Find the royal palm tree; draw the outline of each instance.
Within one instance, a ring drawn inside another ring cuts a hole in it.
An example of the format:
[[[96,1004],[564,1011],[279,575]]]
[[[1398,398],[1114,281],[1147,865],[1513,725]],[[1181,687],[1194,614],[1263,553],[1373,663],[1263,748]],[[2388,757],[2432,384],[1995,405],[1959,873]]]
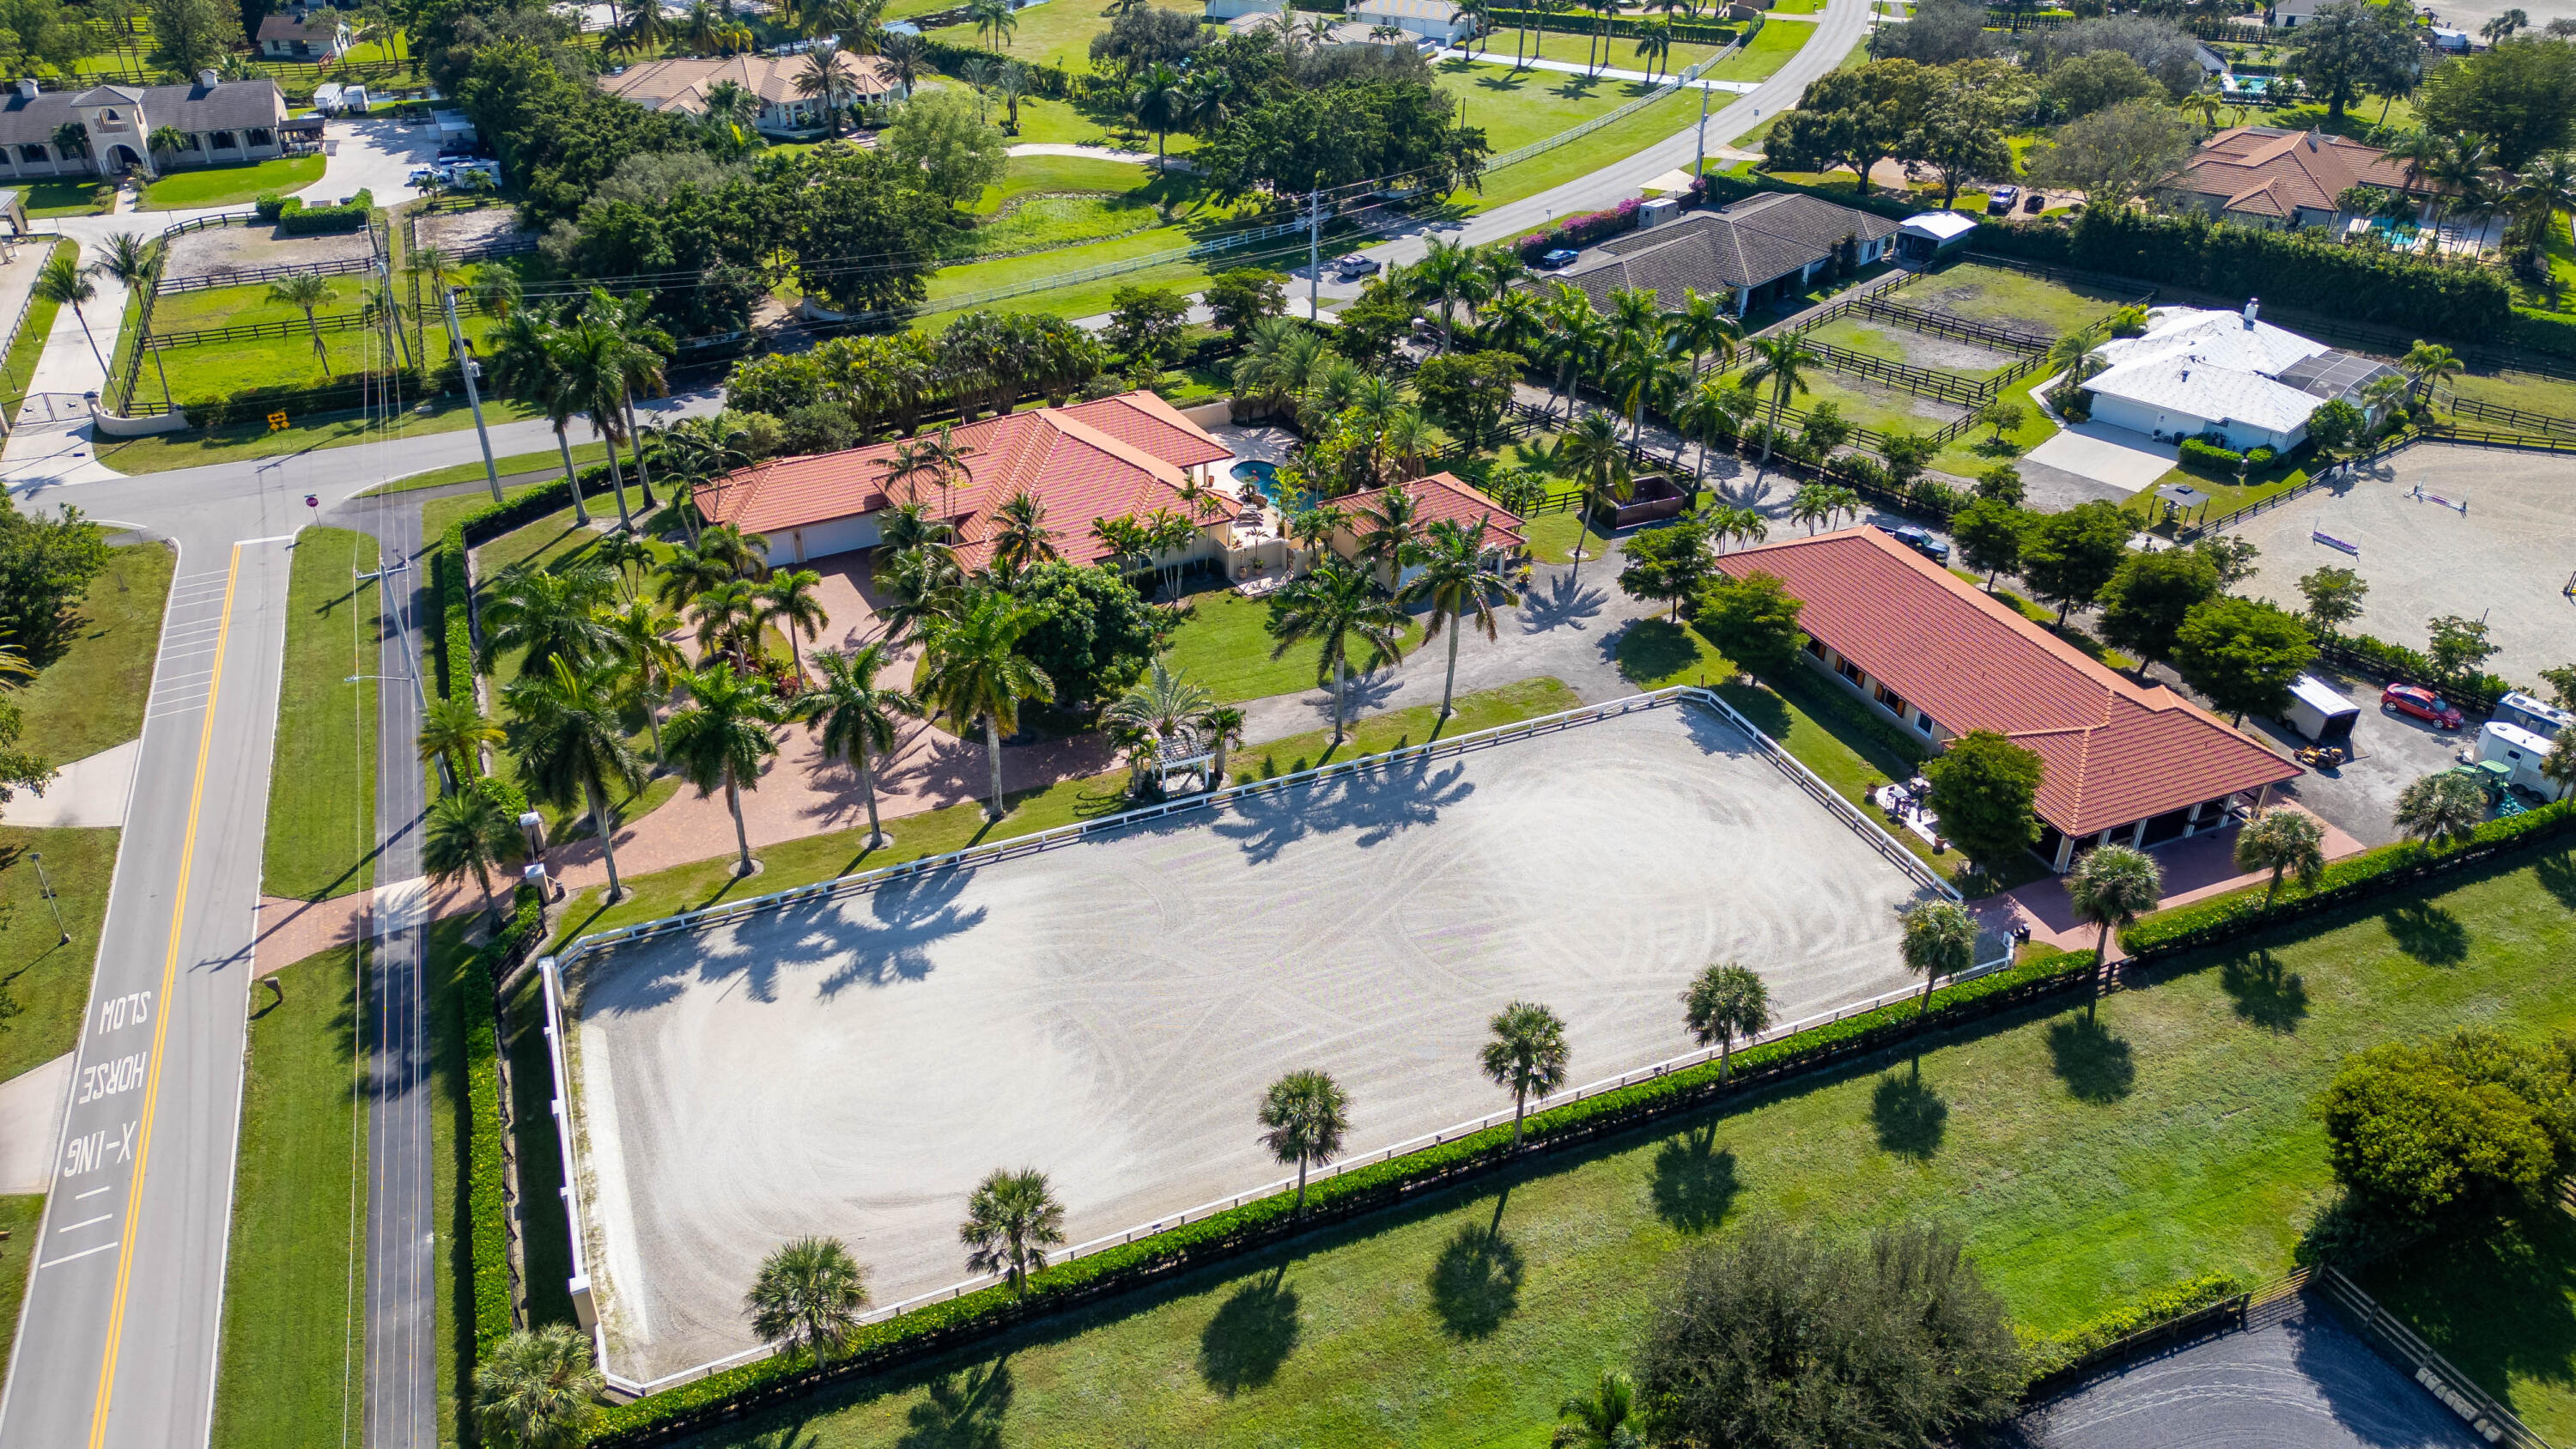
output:
[[[688,662],[670,636],[681,623],[675,614],[642,598],[630,598],[625,607],[602,616],[611,637],[611,652],[623,668],[622,695],[642,708],[646,718],[657,763],[664,758],[659,707],[668,700],[675,679],[689,670]]]
[[[1703,377],[1678,403],[1673,420],[1683,437],[1697,445],[1698,452],[1694,462],[1694,477],[1704,476],[1708,451],[1721,440],[1730,441],[1740,434],[1742,424],[1759,406],[1751,392],[1720,377]]]
[[[840,53],[838,45],[826,43],[817,46],[806,54],[804,62],[794,73],[793,85],[799,95],[820,99],[830,137],[838,138],[841,113],[841,97],[850,90],[850,78],[838,64]]]
[[[1511,352],[1531,360],[1543,350],[1540,345],[1548,325],[1543,304],[1538,297],[1524,289],[1514,288],[1499,292],[1487,309],[1479,344],[1485,348]]]
[[[1001,748],[1003,734],[1016,732],[1020,703],[1051,699],[1054,681],[1021,650],[1025,635],[1040,622],[1041,614],[998,591],[985,590],[961,601],[957,610],[925,619],[922,631],[924,647],[914,686],[925,702],[961,726],[981,723],[991,769],[991,792],[987,818],[998,822],[1004,814]]]
[[[1412,299],[1437,304],[1442,327],[1441,350],[1447,350],[1453,326],[1454,304],[1480,281],[1478,264],[1473,251],[1464,241],[1446,242],[1434,237],[1427,242],[1425,254],[1403,272]]]
[[[728,656],[750,669],[761,653],[762,604],[756,583],[735,577],[697,596],[690,604],[695,617],[695,638],[703,657]]]
[[[971,1271],[1002,1274],[1015,1293],[1025,1293],[1028,1274],[1046,1263],[1046,1248],[1063,1242],[1064,1210],[1043,1173],[1032,1167],[1015,1172],[997,1169],[980,1183],[971,1197],[959,1237],[968,1250],[968,1264]]]
[[[809,642],[817,640],[829,616],[816,593],[822,580],[818,571],[806,569],[781,569],[757,586],[755,593],[762,623],[776,622],[791,644],[791,664],[800,675],[803,669],[798,635]]]
[[[555,364],[554,350],[560,341],[557,330],[527,311],[505,314],[484,340],[496,389],[540,408],[552,427],[575,510],[577,527],[588,528],[589,518],[568,440],[568,423],[583,412],[581,398]],[[618,498],[622,523],[630,529],[621,492]]]
[[[570,1324],[554,1323],[539,1329],[515,1331],[481,1354],[474,1372],[474,1413],[485,1443],[517,1449],[571,1449],[584,1442],[606,1383],[592,1361],[589,1340]]]
[[[1181,122],[1188,107],[1188,94],[1181,74],[1168,63],[1157,61],[1140,72],[1127,99],[1128,108],[1138,125],[1154,133],[1157,139],[1157,169],[1168,168],[1167,139],[1169,131]]]
[[[650,319],[651,294],[639,291],[622,299],[594,286],[582,310],[582,323],[603,328],[612,342],[607,354],[613,366],[618,406],[622,409],[627,435],[634,443],[640,497],[646,510],[657,507],[642,451],[634,404],[637,393],[658,397],[668,393],[663,363],[677,348],[673,337]]]
[[[753,1332],[762,1341],[777,1344],[789,1355],[805,1354],[818,1363],[841,1352],[858,1329],[860,1312],[870,1301],[866,1272],[838,1237],[805,1236],[780,1245],[765,1257],[743,1304]]]
[[[1331,555],[1312,570],[1275,593],[1267,628],[1276,641],[1271,657],[1276,660],[1296,646],[1310,641],[1318,645],[1317,684],[1333,690],[1333,743],[1338,746],[1345,737],[1346,684],[1356,654],[1363,672],[1400,661],[1404,614],[1381,594],[1371,576],[1359,565]]]
[[[1731,1049],[1736,1038],[1750,1040],[1769,1028],[1771,1021],[1769,990],[1759,975],[1749,968],[1729,962],[1717,962],[1705,967],[1682,997],[1686,1010],[1686,1025],[1695,1042],[1704,1047],[1716,1043],[1721,1053],[1721,1082],[1731,1074]]]
[[[1391,583],[1415,559],[1420,533],[1420,498],[1399,482],[1380,489],[1372,503],[1357,510],[1350,521],[1359,534],[1354,556],[1363,562],[1383,566]]]
[[[1591,534],[1595,509],[1628,498],[1632,492],[1626,449],[1619,438],[1615,420],[1598,413],[1587,413],[1561,434],[1549,453],[1551,465],[1578,485],[1582,521],[1574,554],[1573,580],[1579,581],[1580,569]]]
[[[663,606],[676,610],[689,607],[701,596],[737,581],[740,577],[729,559],[682,546],[676,549],[656,567],[654,596]]]
[[[738,875],[747,876],[754,870],[740,801],[743,789],[756,788],[762,765],[778,751],[772,728],[787,718],[787,709],[758,674],[738,673],[728,661],[687,674],[681,681],[692,703],[674,714],[664,732],[670,757],[683,777],[705,797],[721,787],[737,833]]]
[[[512,813],[476,781],[443,795],[431,805],[423,821],[421,867],[434,880],[444,884],[473,874],[483,893],[487,909],[493,906],[492,870],[511,867],[524,851],[525,839]]]
[[[2404,835],[2437,848],[2467,842],[2486,817],[2488,801],[2482,784],[2465,772],[2448,770],[2416,779],[2401,791],[2392,821]]]
[[[1942,976],[1957,977],[1974,966],[1979,929],[1976,919],[1960,904],[1944,898],[1924,901],[1903,913],[1900,953],[1908,972],[1922,976],[1926,984],[1917,1017],[1928,1015],[1930,997],[1936,980]]]
[[[1686,287],[1683,306],[1663,313],[1660,320],[1666,348],[1690,357],[1688,380],[1696,386],[1712,354],[1721,373],[1733,366],[1743,337],[1741,326],[1733,316],[1724,310],[1722,296],[1705,295]]]
[[[506,570],[493,582],[490,599],[480,611],[485,630],[481,664],[487,671],[495,658],[519,651],[522,673],[543,673],[548,660],[560,656],[581,667],[606,656],[612,641],[598,611],[615,593],[615,576],[609,569],[583,561],[552,570],[521,565]]]
[[[1767,383],[1770,390],[1769,421],[1765,431],[1760,467],[1767,469],[1781,417],[1793,393],[1806,391],[1809,371],[1822,365],[1818,355],[1804,348],[1796,334],[1779,334],[1755,339],[1747,346],[1755,361],[1745,374],[1746,385],[1759,388]]]
[[[877,682],[898,662],[891,644],[878,639],[848,651],[818,651],[817,664],[820,683],[798,698],[798,715],[818,735],[824,759],[848,762],[859,774],[869,820],[868,848],[875,849],[892,843],[881,827],[873,762],[894,752],[899,720],[921,718],[927,713],[922,702],[906,689]]]
[[[337,300],[339,294],[324,277],[303,273],[271,284],[267,292],[268,300],[293,306],[301,311],[307,323],[314,350],[327,378],[333,377],[327,352],[316,317],[316,309]]]
[[[1547,1006],[1524,1000],[1511,1003],[1490,1021],[1490,1039],[1480,1054],[1481,1069],[1489,1079],[1514,1095],[1513,1147],[1520,1146],[1528,1103],[1533,1094],[1542,1099],[1563,1085],[1571,1058],[1563,1020]]]
[[[622,407],[625,396],[623,382],[628,344],[611,328],[586,315],[555,332],[549,354],[566,418],[575,413],[585,416],[604,441],[622,529],[632,530],[633,523],[624,492],[619,447],[629,436]]]
[[[994,568],[1005,577],[1013,577],[1036,564],[1059,561],[1062,556],[1054,541],[1054,532],[1046,526],[1046,509],[1036,495],[1024,490],[1013,494],[994,510],[992,536]]]
[[[997,52],[1006,48],[1016,30],[1017,22],[1012,0],[971,0],[966,9],[966,18],[983,40],[986,48]]]
[[[1398,605],[1429,604],[1429,615],[1423,641],[1429,643],[1447,629],[1449,638],[1440,720],[1452,716],[1459,637],[1471,623],[1491,642],[1498,637],[1495,604],[1516,602],[1483,539],[1488,520],[1481,518],[1471,525],[1447,519],[1431,524],[1415,557],[1419,569],[1398,593]]]
[[[2096,923],[2099,929],[2088,1004],[2088,1021],[2092,1021],[2100,993],[2109,940],[2114,931],[2154,908],[2162,896],[2161,871],[2153,857],[2129,846],[2107,845],[2090,852],[2067,878],[2068,896],[2079,918]]]
[[[674,38],[674,32],[663,12],[661,0],[625,0],[618,8],[619,20],[616,31],[621,48],[640,52],[657,52]]]
[[[416,743],[419,757],[424,763],[441,759],[448,760],[456,788],[460,789],[481,776],[481,749],[501,742],[505,735],[500,726],[486,716],[471,697],[445,697],[433,699],[422,713]]]
[[[1669,57],[1673,43],[1669,24],[1644,26],[1636,44],[1638,59],[1651,61],[1650,78],[1660,76],[1665,62]]]
[[[2415,398],[2428,401],[2432,389],[2457,378],[2465,371],[2464,365],[2451,348],[2418,340],[2400,360],[2397,367],[2409,378]]]
[[[1314,562],[1321,559],[1333,535],[1350,524],[1346,511],[1334,504],[1317,504],[1296,511],[1286,519],[1286,531],[1311,569]]]
[[[614,850],[613,825],[608,803],[612,786],[631,794],[642,785],[643,765],[624,737],[616,701],[618,669],[613,664],[578,668],[558,654],[545,670],[524,672],[503,690],[502,699],[511,720],[507,728],[508,748],[519,765],[519,778],[531,796],[566,810],[579,803],[599,836],[609,881],[608,901],[615,902],[623,896]]]
[[[2271,873],[2263,908],[2267,911],[2272,907],[2285,875],[2295,875],[2303,887],[2313,887],[2324,871],[2323,824],[2314,817],[2298,810],[2283,807],[2267,810],[2241,828],[2233,851],[2238,869]]]
[[[1283,1076],[1268,1087],[1259,1115],[1263,1142],[1282,1165],[1294,1165],[1297,1171],[1296,1202],[1291,1214],[1301,1214],[1310,1164],[1328,1164],[1341,1152],[1348,1123],[1350,1096],[1327,1072],[1303,1069]]]

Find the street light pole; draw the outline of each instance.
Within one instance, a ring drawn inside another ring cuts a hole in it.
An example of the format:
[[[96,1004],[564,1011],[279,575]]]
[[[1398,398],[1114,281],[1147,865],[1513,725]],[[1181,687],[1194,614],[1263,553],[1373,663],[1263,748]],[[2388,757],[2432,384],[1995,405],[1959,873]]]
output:
[[[1693,172],[1694,178],[1705,175],[1705,128],[1708,115],[1710,87],[1704,83],[1700,85],[1701,97],[1700,110],[1697,128],[1697,150]]]
[[[40,882],[40,892],[48,904],[57,923],[59,935],[59,944],[70,945],[72,937],[62,918],[57,898],[43,865],[41,852],[30,852],[30,857],[38,871]]]
[[[1311,323],[1319,318],[1320,245],[1320,189],[1310,190],[1310,302],[1309,319]]]
[[[448,287],[442,295],[442,305],[474,421],[491,493],[496,504],[502,502],[504,495],[500,484],[476,384],[477,365],[466,354],[454,300],[457,289]]]

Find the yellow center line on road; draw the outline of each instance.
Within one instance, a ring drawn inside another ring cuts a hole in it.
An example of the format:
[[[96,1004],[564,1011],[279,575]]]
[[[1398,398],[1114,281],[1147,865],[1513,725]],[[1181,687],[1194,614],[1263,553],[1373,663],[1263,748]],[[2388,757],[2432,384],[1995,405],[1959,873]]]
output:
[[[215,723],[217,695],[225,659],[229,620],[237,586],[241,544],[235,543],[228,568],[214,662],[203,707],[205,711],[172,906],[172,920],[147,1073],[132,1177],[129,1185],[94,1414],[88,1442],[90,1449],[103,1449],[106,1434],[141,1207],[141,1198],[153,1135],[159,1083],[179,959],[195,843]]]

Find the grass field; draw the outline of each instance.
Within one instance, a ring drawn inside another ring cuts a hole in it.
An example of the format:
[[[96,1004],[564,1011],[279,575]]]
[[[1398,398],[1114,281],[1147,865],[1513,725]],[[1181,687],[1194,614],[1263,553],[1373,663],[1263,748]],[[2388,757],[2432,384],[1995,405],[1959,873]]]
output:
[[[275,158],[247,164],[173,171],[146,185],[138,209],[145,211],[187,209],[235,205],[249,202],[266,192],[293,194],[322,180],[327,158],[314,155]]]
[[[2355,1275],[2359,1285],[2550,1443],[2576,1440],[2576,1216],[2545,1209],[2526,1222],[2485,1240],[2449,1236],[2385,1258]]]
[[[885,821],[893,845],[877,850],[865,849],[865,826],[770,845],[757,852],[765,870],[746,882],[732,876],[730,854],[625,880],[628,898],[604,908],[597,887],[576,895],[558,916],[557,947],[578,935],[703,907],[739,895],[759,894],[1049,829],[1123,809],[1124,770],[1010,794],[1003,822],[987,823],[979,804],[969,803]],[[1445,729],[1436,721],[1436,704],[1374,715],[1353,725],[1339,750],[1332,747],[1328,729],[1238,748],[1229,758],[1228,772],[1234,779],[1266,778],[1450,735],[1461,734],[1576,708],[1582,701],[1555,678],[1534,678],[1496,689],[1462,694]]]
[[[1920,333],[1895,322],[1877,322],[1848,313],[1805,334],[1815,340],[1880,359],[1950,373],[1978,382],[2005,370],[2020,360],[2020,353]]]
[[[353,1440],[363,1422],[364,1284],[360,1275],[365,1229],[363,1184],[366,1132],[360,1051],[362,1008],[357,978],[363,947],[339,946],[285,967],[274,976],[282,1001],[265,986],[254,987],[233,1206],[232,1243],[211,1441],[221,1449],[288,1449]]]
[[[61,766],[140,736],[176,554],[157,541],[112,549],[108,569],[93,580],[79,601],[68,647],[12,695],[25,717],[20,746]]]
[[[1965,262],[1944,269],[1902,290],[1894,299],[1905,304],[2026,331],[2063,335],[2088,325],[2132,299],[2112,291],[2063,283],[2001,267]]]
[[[1010,158],[1003,179],[982,192],[971,209],[978,215],[991,216],[1006,202],[1032,193],[1074,191],[1121,195],[1150,187],[1155,175],[1149,168],[1138,164],[1081,157],[1021,156]]]
[[[5,1231],[11,1240],[21,1245],[15,1253],[0,1250],[0,1371],[4,1371],[12,1351],[27,1279],[36,1254],[36,1237],[41,1221],[45,1199],[44,1195],[0,1196],[0,1231]]]
[[[17,408],[23,403],[36,366],[42,354],[59,311],[59,305],[32,296],[18,331],[11,337],[5,359],[0,359],[0,408],[6,409],[7,419],[14,424]],[[57,242],[47,256],[77,255],[77,243],[66,240]]]
[[[1173,669],[1209,690],[1219,702],[1233,702],[1314,688],[1321,655],[1317,644],[1301,644],[1274,661],[1270,656],[1274,641],[1267,633],[1268,603],[1247,598],[1228,588],[1215,588],[1189,596],[1194,613],[1175,633],[1164,657]],[[1404,636],[1407,651],[1421,639],[1418,625],[1408,624]]]
[[[1819,367],[1804,374],[1805,389],[1794,393],[1788,406],[1811,413],[1820,403],[1833,402],[1847,423],[1886,434],[1930,434],[1969,411],[1963,406],[1908,393],[1864,378]],[[1795,420],[1783,418],[1784,427],[1794,431]]]
[[[351,585],[353,571],[373,570],[379,557],[375,541],[353,531],[311,527],[295,543],[283,659],[262,888],[267,895],[321,901],[373,884],[377,680],[363,677],[379,673],[379,591],[374,584]]]
[[[2463,398],[2558,418],[2576,420],[2576,382],[2521,372],[2468,373],[2443,385]],[[2474,425],[2477,419],[2464,419]]]
[[[1160,225],[1159,215],[1149,203],[1123,196],[1037,196],[1024,199],[1008,213],[961,236],[963,254],[977,256],[1015,254],[1120,237]]]
[[[1781,25],[1766,24],[1748,45],[1707,73],[1709,78],[1740,81],[1764,80],[1776,72],[1816,34],[1815,26],[1792,22]]]
[[[697,1445],[847,1449],[890,1442],[1091,1445],[1542,1446],[1559,1400],[1627,1358],[1680,1249],[1751,1220],[1778,1218],[1844,1231],[1927,1217],[1956,1225],[2017,1321],[2036,1333],[2058,1333],[2142,1295],[2211,1271],[2263,1280],[2287,1270],[2304,1223],[2332,1194],[2321,1129],[2307,1105],[2346,1054],[2371,1042],[2476,1022],[2535,1037],[2576,1017],[2576,986],[2557,965],[2576,947],[2576,857],[2562,850],[2428,893],[2385,900],[2243,949],[2186,959],[2149,987],[2108,997],[2092,1025],[2076,1003],[2028,1010],[1923,1041],[1918,1050],[1807,1077],[1790,1088],[1548,1160],[879,1378],[708,1433]],[[2467,949],[2434,965],[2405,954],[2428,911],[2456,927]]]
[[[1018,25],[1000,51],[1016,59],[1037,64],[1059,64],[1078,74],[1088,72],[1090,39],[1108,31],[1112,22],[1098,0],[1053,0],[1046,4],[1025,9],[1017,14]],[[959,45],[982,47],[986,42],[972,25],[960,24],[926,32],[931,37]],[[1200,7],[1152,0],[1164,7],[1197,15]]]
[[[404,438],[469,429],[475,420],[462,398],[431,399],[427,410],[407,410],[388,437],[365,412],[351,410],[294,417],[294,427],[272,432],[259,416],[229,423],[210,432],[202,427],[183,432],[108,443],[97,450],[98,461],[120,472],[135,475],[362,444],[397,442]],[[488,422],[519,421],[534,414],[527,405],[505,399],[485,398],[484,412]],[[310,340],[302,344],[310,357]]]
[[[1478,63],[1511,65],[1516,46],[1520,55],[1575,65],[1593,64],[1605,69],[1669,76],[1720,53],[1724,46],[1676,42],[1660,65],[1640,55],[1637,40],[1608,36],[1606,46],[1588,36],[1555,31],[1531,31],[1525,39],[1505,28],[1479,44]]]
[[[2009,462],[2041,444],[2060,430],[2039,407],[2035,392],[2053,373],[2045,367],[2002,390],[1999,399],[2023,407],[2023,423],[2003,436],[2011,446],[2009,453],[1993,447],[1994,429],[1974,426],[1947,444],[1932,462],[1933,469],[1971,479],[1999,462]]]
[[[114,829],[0,827],[0,988],[21,1010],[0,1033],[0,1080],[5,1080],[71,1050],[79,1040],[121,831]],[[42,893],[42,877],[49,877],[56,897],[50,907]],[[43,856],[41,878],[33,855]],[[68,945],[59,939],[66,930],[72,938]]]
[[[104,214],[113,206],[114,189],[102,183],[79,179],[64,179],[32,182],[25,187],[23,205],[30,220],[36,220]]]

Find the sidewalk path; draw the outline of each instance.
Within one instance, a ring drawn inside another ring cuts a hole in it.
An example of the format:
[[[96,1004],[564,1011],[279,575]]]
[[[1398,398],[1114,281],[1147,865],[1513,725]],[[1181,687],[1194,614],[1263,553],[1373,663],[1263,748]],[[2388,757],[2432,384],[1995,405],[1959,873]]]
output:
[[[40,795],[25,791],[0,809],[0,823],[22,828],[121,827],[125,821],[134,772],[141,753],[139,737],[79,760],[59,765]]]
[[[1022,143],[1007,147],[1008,156],[1041,156],[1068,157],[1128,163],[1179,171],[1195,170],[1194,164],[1180,156],[1158,157],[1155,153],[1100,146],[1065,143]]]

